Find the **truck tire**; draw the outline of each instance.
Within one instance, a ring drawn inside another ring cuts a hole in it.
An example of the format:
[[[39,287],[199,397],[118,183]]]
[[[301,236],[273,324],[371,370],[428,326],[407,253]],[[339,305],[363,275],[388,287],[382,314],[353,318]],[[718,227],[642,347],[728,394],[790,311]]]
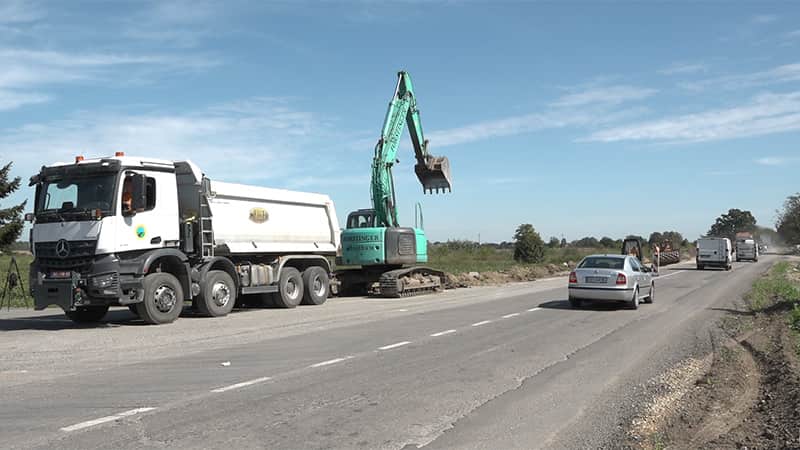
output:
[[[236,287],[233,279],[227,272],[220,270],[211,270],[207,274],[202,284],[200,293],[196,299],[196,305],[199,312],[204,315],[211,317],[219,317],[224,316],[231,312],[236,302]]]
[[[106,314],[109,308],[108,304],[101,306],[83,306],[79,307],[74,311],[68,311],[64,314],[71,320],[76,323],[95,323],[100,321]]]
[[[143,301],[136,304],[136,307],[139,317],[149,324],[164,324],[174,322],[179,316],[182,311],[184,300],[182,288],[180,283],[176,277],[168,273],[162,272],[157,272],[146,275],[144,279],[144,292]]]
[[[302,274],[304,293],[301,304],[306,305],[321,305],[327,300],[330,290],[330,280],[326,271],[322,268],[318,266],[314,266],[306,269]]]
[[[281,272],[279,282],[279,292],[274,297],[276,305],[281,308],[294,308],[299,304],[303,298],[304,293],[302,276],[296,268],[290,267],[284,267]]]

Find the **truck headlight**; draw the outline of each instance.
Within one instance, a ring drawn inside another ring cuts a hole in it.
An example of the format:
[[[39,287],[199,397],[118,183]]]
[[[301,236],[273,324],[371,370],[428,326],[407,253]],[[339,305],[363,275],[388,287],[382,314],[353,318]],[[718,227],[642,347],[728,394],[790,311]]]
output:
[[[102,275],[95,276],[90,278],[90,283],[92,287],[100,289],[106,288],[116,284],[117,276],[115,273],[110,273]]]

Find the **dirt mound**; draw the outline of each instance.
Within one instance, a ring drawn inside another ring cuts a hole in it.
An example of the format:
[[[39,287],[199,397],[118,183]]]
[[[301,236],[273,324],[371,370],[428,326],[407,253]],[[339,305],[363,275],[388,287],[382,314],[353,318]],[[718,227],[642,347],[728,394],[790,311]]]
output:
[[[497,271],[477,272],[473,272],[457,274],[447,274],[447,286],[453,288],[492,285],[498,285],[513,282],[533,281],[540,278],[563,275],[568,274],[568,267],[573,267],[575,263],[569,262],[567,266],[553,264],[537,265],[523,265],[515,266],[507,270]]]
[[[738,321],[747,324],[728,322],[725,330],[750,329],[747,333],[721,343],[709,357],[712,361],[702,373],[695,371],[677,371],[683,377],[676,381],[669,376],[670,384],[657,379],[657,392],[661,392],[630,426],[628,448],[676,448],[757,449],[767,448],[800,449],[800,364],[798,360],[796,338],[786,324],[782,314],[761,314],[757,316],[743,316]]]

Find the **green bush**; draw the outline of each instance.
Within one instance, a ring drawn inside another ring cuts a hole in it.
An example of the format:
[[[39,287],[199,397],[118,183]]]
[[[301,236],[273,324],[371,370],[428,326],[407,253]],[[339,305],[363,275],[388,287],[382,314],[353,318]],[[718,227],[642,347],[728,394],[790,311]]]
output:
[[[514,260],[526,263],[538,263],[544,261],[545,251],[545,245],[542,239],[531,224],[521,224],[517,229],[514,236]]]

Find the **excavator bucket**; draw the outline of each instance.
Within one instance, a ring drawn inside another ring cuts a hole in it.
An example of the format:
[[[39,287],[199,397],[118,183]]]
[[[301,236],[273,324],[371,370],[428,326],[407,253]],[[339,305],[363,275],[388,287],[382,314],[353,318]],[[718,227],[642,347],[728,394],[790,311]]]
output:
[[[415,164],[415,172],[423,187],[424,193],[439,193],[441,188],[441,193],[451,192],[452,188],[451,174],[448,157],[432,157],[427,158],[425,164],[419,163]]]

